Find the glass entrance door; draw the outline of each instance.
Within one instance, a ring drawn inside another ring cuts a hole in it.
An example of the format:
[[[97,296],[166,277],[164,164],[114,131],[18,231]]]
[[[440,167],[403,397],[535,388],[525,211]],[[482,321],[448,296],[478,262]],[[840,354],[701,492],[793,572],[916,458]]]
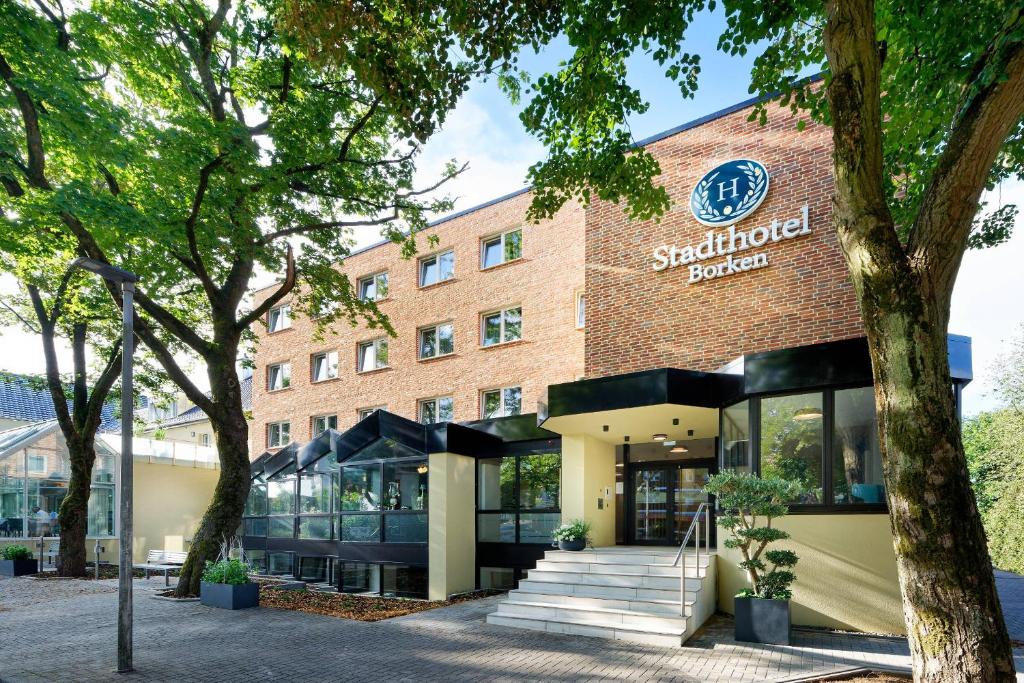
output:
[[[630,543],[658,545],[677,545],[681,543],[701,503],[707,501],[708,497],[702,490],[708,476],[714,472],[714,463],[701,461],[670,463],[637,463],[631,466],[631,499],[628,535]]]

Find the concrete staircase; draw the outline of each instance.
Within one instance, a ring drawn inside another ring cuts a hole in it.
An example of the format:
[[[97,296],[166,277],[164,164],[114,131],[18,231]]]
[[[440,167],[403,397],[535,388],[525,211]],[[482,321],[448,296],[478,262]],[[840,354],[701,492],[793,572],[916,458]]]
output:
[[[686,554],[686,605],[680,609],[680,566],[672,567],[676,551],[670,548],[648,548],[617,546],[573,552],[552,550],[540,561],[487,619],[490,624],[576,635],[608,638],[661,646],[680,646],[714,613],[716,602],[715,557],[702,554],[699,568],[691,551]]]

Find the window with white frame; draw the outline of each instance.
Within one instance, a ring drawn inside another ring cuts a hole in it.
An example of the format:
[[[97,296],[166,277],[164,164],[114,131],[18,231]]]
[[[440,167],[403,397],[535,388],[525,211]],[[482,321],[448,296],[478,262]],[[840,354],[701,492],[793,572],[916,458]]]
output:
[[[389,276],[387,270],[358,279],[358,291],[360,299],[366,301],[375,301],[383,299],[387,297],[389,288]]]
[[[267,448],[273,448],[282,447],[287,445],[291,442],[290,431],[290,421],[281,421],[268,423],[267,428]]]
[[[453,278],[455,257],[453,249],[422,258],[419,262],[419,286],[424,287]]]
[[[330,429],[337,429],[337,415],[321,415],[312,417],[312,436],[315,437]]]
[[[208,433],[200,433],[200,445],[207,447],[210,446],[211,440],[211,435]]]
[[[419,400],[418,405],[418,411],[419,421],[424,424],[429,424],[445,422],[452,422],[454,419],[453,398],[449,396]]]
[[[277,363],[268,365],[267,372],[267,391],[273,391],[280,390],[290,386],[291,370],[290,363]]]
[[[522,396],[521,387],[505,387],[481,392],[481,414],[484,419],[516,415],[521,414],[522,402]]]
[[[44,455],[32,454],[28,454],[27,459],[27,471],[31,474],[44,474],[46,470],[46,458]]]
[[[330,351],[314,354],[311,356],[311,381],[318,382],[338,377],[338,355],[336,351]]]
[[[522,312],[521,307],[513,307],[481,315],[481,342],[483,346],[489,346],[521,339],[522,335]]]
[[[581,291],[576,293],[576,328],[581,329],[585,327],[586,309],[586,296],[584,292]]]
[[[386,404],[381,406],[377,406],[361,408],[357,410],[358,420],[360,421],[371,415],[374,412],[378,410],[386,410]]]
[[[285,329],[290,328],[291,324],[291,306],[286,304],[269,309],[267,322],[268,326],[268,332],[276,332]]]
[[[481,244],[481,268],[484,269],[522,258],[522,230],[517,228],[483,240]]]
[[[431,327],[422,328],[419,333],[419,359],[425,359],[434,358],[454,353],[454,329],[452,323],[442,323]]]
[[[357,372],[366,372],[387,367],[388,365],[388,341],[385,337],[379,339],[363,342],[358,345]]]

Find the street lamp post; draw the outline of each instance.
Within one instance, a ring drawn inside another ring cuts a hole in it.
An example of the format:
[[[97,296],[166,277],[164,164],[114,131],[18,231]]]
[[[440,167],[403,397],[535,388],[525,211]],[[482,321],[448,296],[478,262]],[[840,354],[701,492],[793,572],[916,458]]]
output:
[[[138,276],[97,260],[83,257],[72,262],[71,267],[78,267],[99,275],[109,281],[120,285],[122,294],[122,378],[121,411],[121,443],[119,533],[118,648],[117,672],[122,673],[132,672],[133,668],[133,612],[132,589],[133,483],[133,455],[132,450],[134,406],[132,391],[132,359],[134,350],[133,323],[134,312],[133,297]]]

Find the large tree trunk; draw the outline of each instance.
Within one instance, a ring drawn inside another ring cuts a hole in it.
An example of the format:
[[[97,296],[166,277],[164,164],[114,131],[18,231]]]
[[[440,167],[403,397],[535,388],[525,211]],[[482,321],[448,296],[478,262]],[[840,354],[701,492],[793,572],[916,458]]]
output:
[[[859,301],[872,361],[887,498],[915,680],[919,682],[993,683],[1014,680],[1012,653],[996,590],[983,529],[968,476],[948,364],[946,332],[951,291],[979,195],[955,196],[955,206],[971,210],[954,230],[929,225],[933,235],[941,235],[942,256],[911,260],[890,216],[883,180],[880,64],[872,0],[830,0],[824,40],[832,74],[827,93],[833,121],[834,223]],[[956,187],[953,192],[979,191],[995,153],[991,150],[988,160],[980,159],[980,180],[971,187]]]
[[[92,442],[84,443],[76,438],[66,439],[71,469],[71,473],[67,492],[60,505],[58,517],[60,528],[59,554],[57,564],[57,571],[60,576],[71,577],[86,576],[86,539],[88,527],[88,501],[90,496],[92,472],[95,459],[95,449]]]
[[[181,597],[198,595],[205,562],[217,560],[223,543],[236,537],[251,484],[248,445],[248,428],[241,399],[239,381],[234,366],[234,354],[229,360],[208,362],[212,393],[220,409],[217,418],[210,417],[214,430],[220,465],[220,474],[213,498],[194,537],[186,562],[181,570],[175,594]]]

